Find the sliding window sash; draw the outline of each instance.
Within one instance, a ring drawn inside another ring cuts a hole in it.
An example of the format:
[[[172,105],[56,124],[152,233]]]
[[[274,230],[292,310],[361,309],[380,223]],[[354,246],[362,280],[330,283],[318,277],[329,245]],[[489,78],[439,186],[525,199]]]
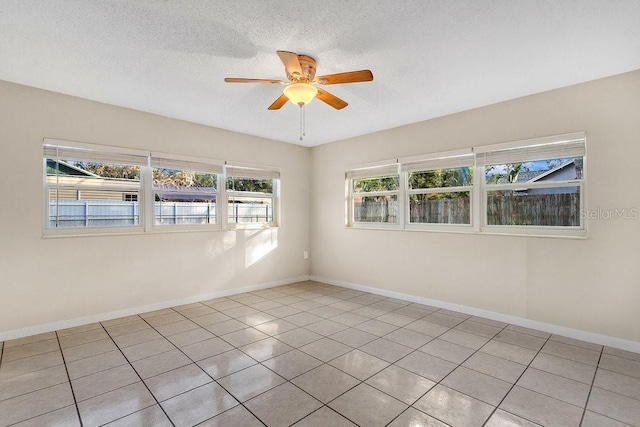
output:
[[[174,231],[213,229],[220,229],[221,201],[219,195],[221,186],[223,182],[224,162],[220,160],[202,158],[171,154],[152,152],[150,161],[151,169],[149,179],[152,189],[149,204],[153,207],[147,214],[149,218],[153,218],[151,227],[165,231]],[[153,174],[167,173],[167,171],[175,171],[199,174],[216,175],[212,186],[203,187],[184,185],[175,185],[156,183]]]
[[[143,171],[148,166],[149,151],[138,150],[45,138],[43,142],[43,198],[45,209],[43,209],[43,235],[75,235],[128,233],[143,231],[145,218],[144,211],[144,200]],[[138,168],[139,174],[138,179],[116,179],[100,176],[77,166],[74,162],[96,163],[110,165],[117,165]],[[53,162],[54,173],[48,167],[48,160]],[[61,168],[74,173],[60,174]]]
[[[345,172],[347,213],[345,220],[347,227],[360,228],[397,228],[401,227],[402,212],[400,175],[397,160],[393,160],[373,163],[353,167]],[[376,179],[395,178],[398,183],[397,188],[388,190],[356,191],[355,184],[358,180]],[[383,215],[379,219],[386,219],[394,216],[396,220],[386,221],[376,221],[356,220],[356,210],[368,209],[364,200],[376,198],[383,200],[374,201],[372,208],[380,211]],[[379,204],[376,208],[375,202]]]
[[[436,187],[410,188],[410,177],[412,173],[426,173],[441,170],[447,170],[463,168],[468,168],[469,172],[473,172],[474,154],[471,149],[465,149],[433,154],[409,157],[399,159],[404,183],[404,199],[405,229],[440,231],[463,232],[471,232],[474,222],[474,199],[473,184],[468,185]],[[447,193],[468,193],[468,209],[469,223],[443,222],[411,222],[411,197],[424,196]]]
[[[237,163],[225,164],[225,182],[223,186],[226,205],[227,212],[221,214],[227,227],[233,229],[274,227],[279,226],[280,194],[280,168],[260,165]],[[237,181],[242,179],[255,180],[258,187],[260,181],[271,181],[271,191],[253,191],[234,187]]]
[[[479,147],[475,149],[480,188],[481,224],[480,231],[489,233],[502,234],[559,236],[568,237],[587,237],[587,227],[586,218],[583,214],[586,208],[586,135],[583,131],[574,133]],[[564,208],[569,210],[577,221],[577,225],[543,225],[535,224],[529,225],[513,224],[489,224],[489,194],[504,194],[504,197],[511,197],[514,203],[526,196],[525,192],[536,191],[540,194],[550,194],[555,189],[563,188],[578,195],[578,206],[569,206]],[[563,179],[544,181],[531,181],[511,183],[486,183],[487,168],[496,165],[518,164],[530,162],[552,160],[566,158],[582,158],[582,173],[574,179]],[[542,189],[548,189],[549,193],[542,193]]]

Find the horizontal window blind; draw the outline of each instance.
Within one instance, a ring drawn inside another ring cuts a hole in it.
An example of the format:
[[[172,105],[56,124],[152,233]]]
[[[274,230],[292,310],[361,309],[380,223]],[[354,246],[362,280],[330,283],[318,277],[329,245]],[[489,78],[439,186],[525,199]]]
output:
[[[392,164],[373,167],[357,169],[346,171],[345,175],[347,179],[361,179],[377,177],[390,176],[394,176],[399,174],[398,168],[398,164]]]
[[[225,168],[226,170],[227,178],[243,178],[266,179],[280,179],[280,172],[278,169],[265,167],[252,167],[231,165],[227,164]]]
[[[434,158],[427,158],[400,164],[403,172],[413,172],[431,170],[450,169],[462,167],[471,167],[474,163],[474,154],[466,154],[457,156]]]
[[[485,166],[495,164],[520,163],[529,161],[553,159],[573,157],[583,157],[586,153],[586,139],[583,137],[577,139],[567,140],[563,140],[541,144],[524,145],[517,147],[512,147],[483,151],[483,147],[477,148],[476,163],[479,166]]]
[[[99,146],[55,140],[45,140],[43,147],[43,153],[45,158],[56,160],[63,160],[81,161],[123,165],[144,166],[148,165],[149,152],[138,150],[124,149],[113,147]]]
[[[151,166],[155,168],[166,169],[200,172],[216,174],[223,174],[223,162],[221,161],[198,158],[192,160],[186,157],[180,156],[174,156],[166,154],[151,153]]]

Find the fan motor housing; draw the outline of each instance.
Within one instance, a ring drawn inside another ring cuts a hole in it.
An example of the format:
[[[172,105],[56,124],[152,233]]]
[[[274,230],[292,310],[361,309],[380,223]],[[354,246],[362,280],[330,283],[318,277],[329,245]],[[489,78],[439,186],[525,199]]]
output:
[[[298,81],[302,82],[307,81],[307,82],[311,81],[315,78],[316,70],[316,63],[315,59],[309,56],[303,55],[297,55],[300,65],[303,74],[299,76],[291,74],[285,70],[288,79],[293,82]]]

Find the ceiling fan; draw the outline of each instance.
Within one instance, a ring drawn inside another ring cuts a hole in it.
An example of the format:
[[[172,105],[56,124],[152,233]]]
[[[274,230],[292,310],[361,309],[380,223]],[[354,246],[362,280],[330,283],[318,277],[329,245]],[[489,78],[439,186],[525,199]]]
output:
[[[288,100],[301,107],[310,102],[315,97],[338,110],[348,106],[347,102],[316,86],[313,84],[328,85],[373,81],[373,73],[369,70],[361,70],[327,75],[316,77],[316,60],[309,56],[286,51],[276,51],[279,57],[283,63],[288,81],[267,79],[229,78],[225,78],[225,82],[232,83],[261,83],[286,85],[281,96],[276,99],[267,109],[272,110],[277,110],[284,106]]]

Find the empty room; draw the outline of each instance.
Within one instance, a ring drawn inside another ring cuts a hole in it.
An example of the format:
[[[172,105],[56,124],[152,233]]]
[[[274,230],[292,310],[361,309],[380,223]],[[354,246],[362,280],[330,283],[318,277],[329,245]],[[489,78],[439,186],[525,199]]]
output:
[[[0,0],[0,145],[3,154],[0,199],[0,426],[348,426],[559,427],[640,426],[640,194],[634,157],[640,153],[640,5],[637,0],[528,0],[258,2],[174,0]]]

